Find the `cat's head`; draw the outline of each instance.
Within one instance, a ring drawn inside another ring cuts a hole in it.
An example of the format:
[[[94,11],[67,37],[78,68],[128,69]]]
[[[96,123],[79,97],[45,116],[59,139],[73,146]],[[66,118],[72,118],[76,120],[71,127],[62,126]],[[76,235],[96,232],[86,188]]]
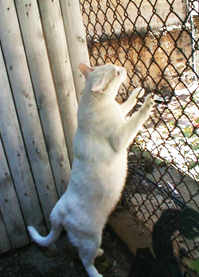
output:
[[[126,77],[126,72],[125,68],[121,67],[111,64],[107,64],[94,67],[91,68],[84,64],[79,64],[79,68],[82,74],[85,76],[86,80],[86,91],[89,93],[99,94],[104,95],[111,96],[115,97],[121,84],[125,81]]]

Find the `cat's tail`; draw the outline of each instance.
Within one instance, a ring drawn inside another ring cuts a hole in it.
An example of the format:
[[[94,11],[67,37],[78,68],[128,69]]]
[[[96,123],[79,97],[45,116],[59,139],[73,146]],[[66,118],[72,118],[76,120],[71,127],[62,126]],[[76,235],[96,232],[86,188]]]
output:
[[[28,226],[28,231],[32,240],[41,246],[46,247],[47,247],[51,244],[57,240],[62,230],[62,226],[60,225],[56,226],[52,226],[52,227],[48,235],[46,236],[41,236],[36,229],[32,226]]]

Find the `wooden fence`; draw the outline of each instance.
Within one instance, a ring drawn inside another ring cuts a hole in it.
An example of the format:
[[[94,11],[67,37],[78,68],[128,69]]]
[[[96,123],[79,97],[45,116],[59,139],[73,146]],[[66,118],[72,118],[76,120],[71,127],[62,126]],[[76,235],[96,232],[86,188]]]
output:
[[[77,104],[83,84],[83,79],[78,70],[78,64],[82,62],[89,63],[88,54],[80,9],[78,0],[55,0],[49,1],[37,0],[7,0],[0,2],[0,254],[12,248],[21,247],[29,243],[26,226],[30,224],[35,226],[41,231],[45,232],[49,226],[49,214],[55,203],[66,187],[69,178],[71,161],[73,157],[72,148],[72,141],[76,127]]]

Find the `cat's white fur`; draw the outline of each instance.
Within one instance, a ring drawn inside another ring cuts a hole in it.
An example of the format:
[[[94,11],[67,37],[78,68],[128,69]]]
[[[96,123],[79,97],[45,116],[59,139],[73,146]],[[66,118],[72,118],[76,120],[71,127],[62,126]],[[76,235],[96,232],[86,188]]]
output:
[[[142,107],[127,120],[125,116],[136,103],[136,99],[140,91],[138,90],[131,94],[127,101],[120,106],[115,100],[119,88],[126,77],[126,71],[123,67],[119,67],[111,64],[90,68],[85,65],[81,64],[80,69],[86,78],[85,88],[79,105],[78,116],[78,127],[74,141],[74,158],[70,180],[67,189],[55,206],[50,215],[51,227],[50,233],[45,237],[41,236],[34,227],[30,226],[28,228],[31,238],[37,243],[42,246],[48,246],[56,240],[63,228],[67,231],[68,237],[71,242],[78,250],[80,257],[89,277],[101,277],[94,265],[95,257],[103,253],[100,248],[103,229],[109,215],[114,208],[120,197],[125,181],[127,170],[127,148],[134,138],[142,125],[149,116],[153,103],[151,96],[148,96]]]

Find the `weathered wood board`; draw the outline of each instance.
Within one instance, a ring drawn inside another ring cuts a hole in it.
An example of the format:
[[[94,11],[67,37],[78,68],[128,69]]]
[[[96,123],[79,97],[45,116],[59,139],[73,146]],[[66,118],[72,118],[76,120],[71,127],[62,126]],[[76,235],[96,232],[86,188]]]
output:
[[[0,2],[0,129],[0,253],[26,245],[30,242],[27,231],[27,225],[34,225],[41,231],[45,233],[49,227],[49,215],[57,200],[66,188],[70,174],[70,169],[73,157],[72,142],[77,126],[77,95],[74,75],[69,48],[65,23],[62,12],[61,1],[9,0]],[[73,45],[75,53],[82,51],[88,55],[86,43]],[[65,4],[64,9],[68,21],[72,21],[73,14],[68,12],[69,6]],[[83,62],[81,56],[75,55],[76,64]],[[79,1],[74,1],[78,12]],[[83,26],[79,9],[80,26]],[[74,70],[78,73],[78,67]]]

